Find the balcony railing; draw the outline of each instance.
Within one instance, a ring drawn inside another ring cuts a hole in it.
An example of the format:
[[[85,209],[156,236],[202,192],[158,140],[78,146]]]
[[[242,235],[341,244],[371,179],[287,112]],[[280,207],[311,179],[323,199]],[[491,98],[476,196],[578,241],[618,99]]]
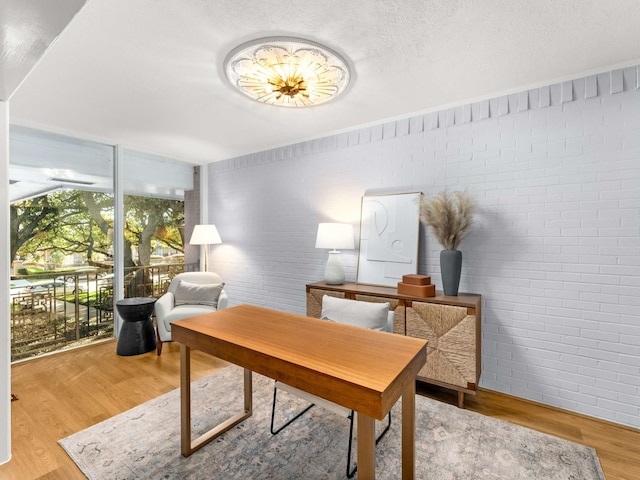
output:
[[[110,271],[94,270],[62,274],[53,278],[51,274],[12,277],[12,282],[17,283],[28,279],[28,283],[11,289],[11,359],[14,361],[103,339],[112,337],[114,333],[113,312],[114,306],[113,283],[113,275]],[[174,264],[159,264],[125,269],[124,297],[142,296],[158,298],[165,293],[172,278],[179,273],[196,269],[196,265]]]

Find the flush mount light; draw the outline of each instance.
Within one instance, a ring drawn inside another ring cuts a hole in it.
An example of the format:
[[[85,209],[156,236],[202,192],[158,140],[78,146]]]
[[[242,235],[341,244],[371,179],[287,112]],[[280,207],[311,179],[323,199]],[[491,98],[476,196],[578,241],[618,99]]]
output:
[[[347,62],[336,52],[315,42],[293,37],[269,37],[256,40],[243,44],[231,51],[225,60],[224,67],[226,75],[231,84],[244,94],[253,99],[264,103],[289,107],[302,107],[322,104],[336,97],[346,89],[350,79],[350,74]]]

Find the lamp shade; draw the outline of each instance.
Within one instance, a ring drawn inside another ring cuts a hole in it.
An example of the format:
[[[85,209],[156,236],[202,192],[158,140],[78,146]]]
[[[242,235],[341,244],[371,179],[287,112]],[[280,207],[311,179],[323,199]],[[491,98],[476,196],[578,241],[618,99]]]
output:
[[[354,233],[352,224],[330,223],[320,223],[318,227],[316,243],[316,248],[341,249],[354,249]]]
[[[221,238],[215,225],[211,224],[201,224],[194,227],[191,238],[189,242],[192,245],[207,245],[218,244],[222,243]]]

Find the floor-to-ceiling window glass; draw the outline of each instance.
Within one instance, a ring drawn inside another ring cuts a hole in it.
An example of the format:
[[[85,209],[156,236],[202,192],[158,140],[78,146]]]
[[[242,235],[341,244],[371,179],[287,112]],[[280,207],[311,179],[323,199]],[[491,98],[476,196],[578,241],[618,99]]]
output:
[[[124,149],[123,167],[126,172],[123,179],[124,203],[124,242],[123,255],[125,276],[124,285],[124,297],[157,297],[166,291],[171,278],[186,269],[193,269],[193,265],[184,265],[184,229],[185,221],[184,200],[185,192],[193,189],[193,167],[183,162]]]
[[[192,166],[182,162],[125,150],[120,164],[127,174],[122,176],[124,246],[119,254],[115,251],[114,166],[116,150],[113,146],[16,126],[11,128],[10,177],[11,251],[12,268],[11,293],[12,361],[113,336],[114,332],[114,298],[133,296],[158,296],[163,293],[170,278],[185,267],[182,253],[184,249],[184,192],[193,189]],[[124,262],[122,295],[114,295],[114,255],[122,255]]]
[[[11,333],[12,361],[106,337],[113,336],[113,308],[107,297],[100,297],[101,280],[111,269],[113,251],[110,233],[113,223],[113,173],[114,151],[113,146],[12,125],[10,132],[10,256],[12,264],[11,291]]]

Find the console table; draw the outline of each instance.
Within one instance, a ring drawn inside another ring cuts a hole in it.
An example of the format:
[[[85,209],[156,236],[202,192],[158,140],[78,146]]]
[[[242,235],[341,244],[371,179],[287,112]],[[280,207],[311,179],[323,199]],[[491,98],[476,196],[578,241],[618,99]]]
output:
[[[324,295],[370,302],[390,302],[390,310],[395,312],[394,333],[428,340],[426,365],[418,372],[417,380],[436,385],[458,391],[458,407],[464,408],[464,393],[475,395],[481,372],[481,295],[461,293],[457,296],[446,296],[437,291],[435,297],[416,297],[398,294],[397,288],[350,283],[339,285],[330,285],[323,282],[306,284],[307,316],[319,318],[322,310],[322,299]]]

